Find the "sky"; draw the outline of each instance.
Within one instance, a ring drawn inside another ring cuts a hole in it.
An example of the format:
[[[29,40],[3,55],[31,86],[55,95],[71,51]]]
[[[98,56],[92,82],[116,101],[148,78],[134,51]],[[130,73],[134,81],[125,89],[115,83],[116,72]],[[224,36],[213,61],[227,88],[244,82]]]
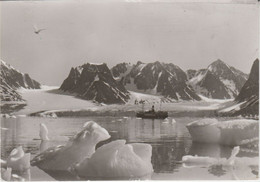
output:
[[[237,68],[248,74],[253,62],[258,56],[259,38],[259,5],[250,1],[240,0],[235,3],[222,3],[228,0],[210,1],[200,0],[204,3],[192,3],[187,0],[184,4],[177,1],[163,1],[159,2],[132,0],[110,0],[100,1],[84,0],[70,1],[51,1],[8,1],[0,2],[1,18],[1,35],[0,58],[22,72],[27,73],[34,79],[43,84],[60,86],[63,81],[68,75],[70,69],[88,62],[97,63],[105,62],[110,67],[122,62],[134,63],[141,61],[146,63],[157,61],[176,64],[183,70],[205,68],[215,60],[220,59],[228,64]],[[46,29],[37,34],[34,33],[34,27]]]

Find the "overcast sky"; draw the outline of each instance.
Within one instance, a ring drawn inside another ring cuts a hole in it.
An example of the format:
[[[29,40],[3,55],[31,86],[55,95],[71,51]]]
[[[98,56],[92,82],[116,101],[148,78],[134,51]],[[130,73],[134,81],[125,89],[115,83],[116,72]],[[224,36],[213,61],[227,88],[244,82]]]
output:
[[[174,63],[184,70],[205,68],[213,61],[220,59],[228,64],[248,73],[254,60],[258,57],[258,25],[259,8],[257,4],[211,3],[173,3],[169,2],[137,3],[118,2],[106,0],[98,3],[93,1],[47,1],[1,2],[1,58],[19,70],[28,73],[36,80],[48,85],[60,85],[67,76],[71,67],[81,65],[87,62],[106,62],[109,67],[124,61],[135,63],[139,60],[143,62],[152,62],[157,61]],[[47,29],[38,34],[34,34],[34,26]]]

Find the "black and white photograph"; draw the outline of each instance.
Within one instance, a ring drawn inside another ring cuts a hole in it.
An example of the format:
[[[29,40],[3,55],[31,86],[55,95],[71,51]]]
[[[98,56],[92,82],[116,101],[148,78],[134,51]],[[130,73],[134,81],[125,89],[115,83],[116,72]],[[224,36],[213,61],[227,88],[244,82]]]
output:
[[[0,5],[0,85],[1,181],[113,181],[146,180],[153,181],[244,180],[259,181],[259,68],[260,2],[256,0],[1,0]]]

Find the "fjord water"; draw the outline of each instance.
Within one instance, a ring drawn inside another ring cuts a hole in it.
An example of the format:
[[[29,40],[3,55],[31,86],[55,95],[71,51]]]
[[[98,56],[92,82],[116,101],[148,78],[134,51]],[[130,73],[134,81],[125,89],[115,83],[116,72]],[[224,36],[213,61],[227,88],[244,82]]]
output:
[[[86,121],[95,121],[103,127],[110,133],[111,137],[108,141],[101,142],[97,147],[116,139],[125,139],[128,143],[141,142],[152,144],[152,161],[154,172],[150,179],[155,180],[218,180],[245,179],[249,180],[258,178],[258,166],[253,166],[246,163],[242,166],[226,167],[218,165],[185,167],[180,161],[184,155],[191,155],[206,156],[218,158],[228,158],[231,153],[232,147],[212,144],[193,143],[185,125],[200,118],[181,117],[175,118],[176,122],[172,122],[171,117],[167,120],[156,120],[118,117],[103,117],[59,118],[55,119],[51,118],[29,117],[19,117],[15,118],[1,118],[1,158],[6,159],[12,149],[18,146],[23,146],[25,152],[30,152],[33,157],[45,148],[52,146],[64,144],[69,138],[78,132]],[[63,174],[56,172],[52,172],[42,171],[36,167],[32,167],[30,171],[31,175],[30,180],[80,180],[69,173]],[[49,130],[49,137],[51,141],[45,146],[39,139],[39,127],[40,123],[45,123]],[[258,156],[258,148],[251,146],[242,147],[238,157],[245,157],[254,158]]]

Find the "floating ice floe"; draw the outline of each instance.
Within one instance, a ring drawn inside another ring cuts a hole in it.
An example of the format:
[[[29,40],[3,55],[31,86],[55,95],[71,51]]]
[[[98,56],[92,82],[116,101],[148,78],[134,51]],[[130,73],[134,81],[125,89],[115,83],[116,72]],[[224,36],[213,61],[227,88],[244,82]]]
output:
[[[6,168],[1,168],[1,179],[7,181],[11,181],[12,169],[10,168],[4,169]]]
[[[2,127],[1,126],[1,130],[5,131],[10,129]]]
[[[258,140],[259,128],[258,121],[254,120],[246,119],[241,119],[225,121],[221,121],[221,122],[216,119],[212,119],[208,118],[209,119],[204,119],[196,121],[193,122],[186,125],[186,126],[190,133],[192,137],[192,140],[196,142],[215,143],[226,145],[238,145],[245,144],[245,140],[246,141],[250,142],[250,139],[257,138]]]
[[[22,146],[20,146],[16,148],[12,150],[12,151],[7,159],[6,164],[7,162],[7,167],[9,167],[13,169],[11,170],[18,171],[24,171],[30,168],[30,153],[24,153]]]
[[[176,121],[173,117],[172,120],[172,122],[170,123],[175,124],[176,122]]]
[[[7,163],[5,160],[0,159],[1,168],[2,167],[6,167]]]
[[[40,130],[39,135],[41,140],[48,141],[49,139],[48,134],[48,130],[45,124],[43,123],[41,123],[40,126]]]
[[[41,153],[34,158],[31,162],[31,166],[37,166],[41,169],[50,170],[60,170],[64,171],[68,169],[68,167],[75,163],[82,161],[84,158],[89,157],[95,152],[95,148],[96,144],[111,137],[108,132],[103,128],[96,123],[91,121],[84,124],[83,130],[76,134],[73,138],[69,140],[65,146],[60,146],[52,147]]]
[[[92,158],[87,158],[79,163],[71,167],[70,171],[75,174],[82,178],[89,179],[111,179],[109,180],[118,179],[122,180],[133,179],[147,179],[153,173],[153,168],[151,162],[152,149],[151,145],[147,144],[134,143],[132,144],[126,144],[126,140],[116,140],[100,147],[91,157]]]
[[[223,158],[215,158],[203,156],[195,156],[187,155],[182,157],[182,160],[184,167],[192,167],[196,166],[196,167],[200,166],[202,167],[206,167],[214,165],[220,165],[229,166],[234,165],[236,157],[236,156],[239,152],[240,149],[239,146],[237,146],[233,148],[231,155],[229,159]]]

